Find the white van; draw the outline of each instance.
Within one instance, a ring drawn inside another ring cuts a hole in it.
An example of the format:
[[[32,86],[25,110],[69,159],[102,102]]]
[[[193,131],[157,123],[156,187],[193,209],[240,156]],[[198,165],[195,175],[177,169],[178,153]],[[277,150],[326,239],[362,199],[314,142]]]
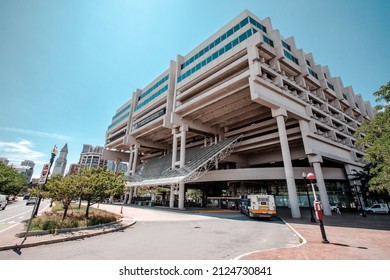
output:
[[[364,210],[366,212],[370,214],[375,213],[389,213],[389,208],[387,204],[383,203],[376,203],[369,207],[365,207]]]
[[[6,195],[4,195],[0,194],[0,209],[3,210],[6,208],[7,203],[7,199]]]

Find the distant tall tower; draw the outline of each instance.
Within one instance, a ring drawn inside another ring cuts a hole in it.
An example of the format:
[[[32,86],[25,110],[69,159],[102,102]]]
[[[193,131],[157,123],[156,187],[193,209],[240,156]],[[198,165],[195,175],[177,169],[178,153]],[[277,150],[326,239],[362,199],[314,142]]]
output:
[[[52,174],[53,175],[60,174],[64,177],[67,160],[68,148],[67,143],[66,143],[63,148],[62,148],[58,157],[56,161],[55,162],[54,168]]]

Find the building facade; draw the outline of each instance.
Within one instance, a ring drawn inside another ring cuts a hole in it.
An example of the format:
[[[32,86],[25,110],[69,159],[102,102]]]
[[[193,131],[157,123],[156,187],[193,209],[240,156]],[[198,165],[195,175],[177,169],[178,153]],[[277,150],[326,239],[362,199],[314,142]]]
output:
[[[328,66],[322,66],[316,62],[313,55],[297,47],[293,37],[285,38],[273,27],[269,18],[263,20],[246,10],[184,56],[178,55],[176,61],[171,61],[168,68],[145,87],[134,91],[132,97],[117,110],[107,131],[104,155],[106,159],[128,162],[128,174],[132,179],[128,186],[129,203],[135,195],[137,187],[146,186],[167,187],[169,206],[184,208],[186,189],[201,189],[205,197],[214,196],[237,197],[253,193],[275,194],[277,205],[290,206],[292,217],[300,217],[300,207],[309,205],[306,193],[307,185],[301,173],[314,173],[316,177],[316,186],[326,215],[331,215],[330,204],[335,203],[346,208],[352,207],[356,199],[350,192],[353,171],[362,170],[364,164],[362,151],[355,145],[356,129],[363,121],[373,119],[375,112],[369,102],[363,100],[360,94],[355,94],[350,86],[344,86],[340,77],[332,77]],[[164,167],[159,173],[147,171]]]
[[[103,159],[103,153],[104,147],[102,146],[93,146],[88,144],[84,144],[82,152],[80,154],[80,159],[79,161],[80,169],[84,169],[84,168],[88,169],[100,167],[105,167],[107,163],[107,161]]]
[[[67,163],[68,148],[67,143],[66,143],[62,149],[61,148],[60,153],[55,162],[52,175],[56,175],[59,174],[62,176],[64,176]]]
[[[0,162],[4,164],[4,165],[8,165],[9,164],[9,160],[7,158],[1,157],[0,158]]]

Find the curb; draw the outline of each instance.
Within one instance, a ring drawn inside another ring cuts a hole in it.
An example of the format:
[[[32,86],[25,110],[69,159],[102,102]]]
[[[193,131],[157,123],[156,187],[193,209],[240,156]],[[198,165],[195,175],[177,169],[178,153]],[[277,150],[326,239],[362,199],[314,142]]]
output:
[[[273,250],[292,248],[296,248],[305,245],[307,242],[307,240],[298,232],[287,222],[282,218],[278,216],[274,216],[281,221],[291,229],[297,236],[299,240],[299,244],[287,247],[281,248],[273,248],[261,250],[254,251],[243,254],[232,259],[234,260],[239,260],[244,257],[253,254],[262,252],[275,251]]]
[[[32,242],[34,243],[23,244],[17,245],[19,244],[4,246],[0,247],[0,251],[8,250],[12,249],[16,250],[20,250],[22,248],[26,248],[43,245],[58,243],[68,241],[85,238],[86,237],[91,237],[100,235],[117,231],[125,229],[137,223],[134,219],[131,223],[122,226],[117,228],[114,228],[97,232],[84,234],[76,236],[72,236],[55,239],[50,239],[42,241]],[[101,227],[106,226],[108,225],[102,225],[103,226]]]

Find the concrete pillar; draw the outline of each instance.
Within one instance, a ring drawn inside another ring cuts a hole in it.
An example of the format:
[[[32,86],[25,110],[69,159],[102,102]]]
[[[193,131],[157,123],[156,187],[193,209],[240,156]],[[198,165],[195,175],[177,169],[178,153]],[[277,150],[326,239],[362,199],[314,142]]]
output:
[[[174,187],[172,184],[170,187],[170,199],[169,206],[170,208],[174,208]]]
[[[324,215],[331,216],[332,214],[330,208],[329,200],[323,176],[321,165],[319,161],[311,163],[313,164],[313,166],[315,175],[320,196],[320,200],[323,208]]]
[[[184,167],[185,163],[185,159],[186,145],[186,131],[188,131],[188,126],[183,124],[180,129],[181,131],[181,135],[180,152],[180,167]]]
[[[275,110],[273,108],[272,112],[272,116],[276,117],[278,128],[281,148],[284,166],[285,175],[287,184],[289,198],[291,210],[292,218],[299,218],[301,217],[298,200],[292,164],[287,135],[284,118],[287,116],[287,112],[283,109],[279,109]]]
[[[131,186],[129,189],[129,199],[127,203],[127,204],[131,204],[132,203],[133,195],[133,189]]]
[[[184,182],[180,182],[179,185],[179,195],[178,208],[180,209],[184,209],[185,192],[185,186]]]
[[[127,171],[129,175],[133,175],[132,169],[134,156],[133,151],[133,149],[130,149],[129,163],[128,166]]]
[[[137,143],[135,146],[135,148],[133,152],[134,153],[133,160],[132,170],[132,174],[135,174],[138,160],[139,146]]]
[[[173,140],[172,155],[172,168],[173,170],[176,166],[177,156],[177,149],[178,145],[177,136],[177,131],[178,130],[174,129],[172,131],[173,136]]]

